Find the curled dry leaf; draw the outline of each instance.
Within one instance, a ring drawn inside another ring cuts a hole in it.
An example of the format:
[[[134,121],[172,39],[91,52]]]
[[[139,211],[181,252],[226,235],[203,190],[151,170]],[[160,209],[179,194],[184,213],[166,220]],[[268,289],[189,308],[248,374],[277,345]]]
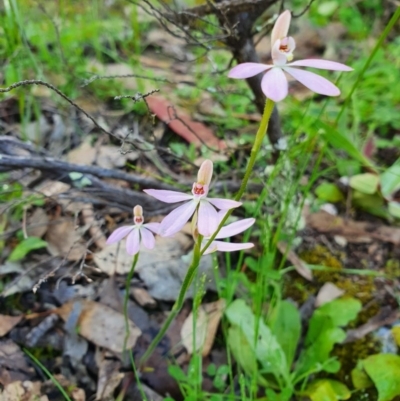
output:
[[[281,241],[277,245],[280,252],[284,255],[286,255],[287,259],[292,263],[296,271],[303,277],[310,281],[313,279],[312,271],[308,268],[305,262],[301,260],[293,250],[288,250],[288,245],[285,243]]]
[[[193,334],[194,322],[194,316],[192,311],[183,324],[181,330],[181,334],[182,342],[189,354],[193,354],[194,351],[202,350],[202,356],[206,356],[210,353],[221,317],[225,306],[225,300],[223,299],[218,300],[218,301],[206,304],[200,306],[196,317],[195,328],[195,339]]]
[[[315,301],[315,307],[319,307],[326,303],[330,302],[344,294],[344,290],[343,290],[339,288],[331,282],[328,282],[323,285],[319,291]]]
[[[107,240],[100,226],[98,219],[95,218],[93,207],[91,204],[86,204],[82,211],[82,218],[86,226],[88,226],[90,235],[91,235],[96,246],[102,249],[106,246],[106,242]]]
[[[120,372],[121,362],[116,360],[112,356],[108,351],[100,350],[98,347],[96,350],[96,361],[99,368],[97,387],[96,396],[96,400],[105,400],[112,399],[113,393],[124,377],[124,373]]]
[[[4,336],[5,335],[11,330],[21,321],[23,317],[22,315],[18,316],[17,316],[0,315],[0,337]]]
[[[71,261],[76,261],[81,259],[85,255],[86,247],[82,239],[81,233],[77,230],[73,220],[71,219],[54,219],[50,225],[46,234],[45,239],[48,244],[48,250],[51,255],[65,257]]]
[[[37,208],[27,219],[27,225],[26,230],[28,237],[36,237],[40,238],[46,233],[48,228],[49,220],[47,213],[41,208]]]
[[[83,337],[97,345],[105,348],[115,353],[122,353],[126,332],[124,315],[102,304],[92,301],[82,299],[69,302],[54,311],[66,322],[72,313],[77,314],[77,328],[79,328],[79,334]],[[130,320],[128,320],[129,328],[129,335],[126,346],[129,349],[135,346],[137,340],[141,334],[141,330]]]
[[[4,387],[3,391],[0,391],[0,401],[15,401],[19,400],[28,401],[48,401],[47,395],[41,395],[41,382],[21,381],[17,381],[10,383]]]

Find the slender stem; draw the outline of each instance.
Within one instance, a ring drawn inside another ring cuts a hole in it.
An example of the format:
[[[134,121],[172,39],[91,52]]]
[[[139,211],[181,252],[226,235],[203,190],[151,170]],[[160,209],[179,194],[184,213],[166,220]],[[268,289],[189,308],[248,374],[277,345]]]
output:
[[[168,317],[157,335],[153,340],[146,351],[140,359],[140,366],[142,367],[149,358],[167,331],[170,325],[177,315],[182,307],[186,293],[196,274],[201,257],[212,242],[234,209],[230,209],[224,217],[215,232],[202,249],[201,246],[202,236],[199,236],[196,242],[191,263],[187,272],[178,297]],[[257,155],[260,149],[267,130],[269,121],[274,107],[274,102],[268,99],[267,98],[262,118],[251,152],[249,161],[239,190],[235,196],[235,200],[239,201],[245,192],[249,179],[255,164]]]
[[[239,201],[243,195],[246,189],[249,179],[254,167],[258,153],[260,149],[267,130],[269,121],[274,107],[274,102],[267,98],[262,119],[255,138],[251,152],[249,161],[246,169],[245,174],[240,187],[234,199],[237,201]],[[231,208],[225,215],[219,225],[217,229],[202,249],[201,254],[203,255],[206,250],[211,244],[233,211]]]
[[[135,268],[138,260],[139,254],[140,253],[138,253],[134,255],[134,256],[131,268],[129,272],[126,280],[125,291],[123,310],[125,322],[125,335],[123,347],[123,354],[125,353],[126,349],[127,342],[129,338],[130,332],[129,324],[128,311],[129,292],[131,280],[132,280]],[[131,361],[132,363],[132,358]]]
[[[178,314],[182,307],[184,302],[186,293],[192,282],[196,274],[198,265],[199,265],[201,255],[200,250],[201,246],[201,242],[203,237],[199,235],[194,248],[192,261],[189,267],[183,282],[177,299],[174,304],[170,313],[159,332],[150,344],[148,348],[141,358],[139,363],[141,368],[143,366],[152,354],[155,349],[164,336],[172,322]]]

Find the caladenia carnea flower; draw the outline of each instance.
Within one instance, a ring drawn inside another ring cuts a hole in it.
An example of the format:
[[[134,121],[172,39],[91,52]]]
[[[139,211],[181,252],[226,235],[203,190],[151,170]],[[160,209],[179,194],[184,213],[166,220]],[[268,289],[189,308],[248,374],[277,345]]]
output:
[[[161,223],[158,234],[162,236],[171,236],[180,231],[196,211],[198,212],[198,230],[200,234],[206,237],[210,237],[216,230],[220,221],[218,215],[216,208],[223,210],[227,210],[241,206],[241,203],[233,200],[214,198],[208,198],[209,186],[211,182],[213,170],[213,163],[209,160],[205,160],[202,164],[198,172],[197,180],[193,185],[191,194],[180,192],[165,190],[158,190],[150,189],[143,191],[161,201],[168,203],[175,203],[185,201],[185,203],[175,209],[165,217]]]
[[[106,241],[107,244],[112,244],[120,241],[126,237],[126,250],[129,255],[133,255],[138,254],[141,242],[147,249],[153,249],[155,245],[155,239],[153,233],[157,234],[161,223],[151,223],[143,224],[144,220],[143,215],[143,211],[142,206],[138,205],[134,207],[133,211],[134,219],[133,217],[134,224],[132,225],[120,227],[114,231]]]
[[[227,239],[245,231],[255,223],[255,218],[246,218],[248,219],[239,220],[222,227],[217,234],[215,238],[205,250],[204,248],[211,236],[202,238],[201,249],[201,254],[203,255],[212,253],[217,251],[226,252],[230,252],[252,248],[255,244],[251,243],[232,243],[224,241],[219,241],[219,239]],[[197,216],[196,212],[192,220],[192,234],[195,241],[198,239]],[[218,214],[218,224],[221,222],[227,211],[220,211]]]
[[[340,95],[340,90],[332,83],[326,79],[314,73],[296,68],[299,67],[310,67],[320,69],[343,71],[350,71],[353,69],[341,63],[326,60],[310,59],[302,60],[291,62],[293,58],[293,52],[296,46],[295,41],[292,37],[288,37],[288,33],[291,19],[291,12],[287,10],[278,17],[271,34],[271,53],[273,64],[251,63],[243,63],[236,66],[229,72],[228,76],[232,78],[243,79],[252,77],[260,73],[265,72],[264,76],[261,83],[262,90],[267,97],[275,102],[283,100],[288,95],[288,82],[284,72],[289,74],[298,81],[308,88],[316,93],[329,96],[336,96]]]

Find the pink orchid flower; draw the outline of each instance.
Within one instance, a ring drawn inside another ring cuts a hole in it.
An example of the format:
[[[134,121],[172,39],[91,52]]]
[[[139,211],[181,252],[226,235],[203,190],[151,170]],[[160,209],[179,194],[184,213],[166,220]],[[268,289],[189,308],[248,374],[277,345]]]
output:
[[[336,96],[340,95],[340,90],[332,83],[326,79],[314,73],[296,68],[294,67],[310,67],[314,68],[341,71],[351,71],[353,69],[343,64],[333,61],[310,59],[296,61],[288,64],[293,58],[293,52],[295,48],[295,40],[291,37],[287,37],[291,19],[291,12],[287,10],[278,17],[271,34],[271,53],[273,64],[251,63],[242,63],[232,68],[227,76],[238,79],[244,79],[252,77],[262,72],[266,72],[261,83],[262,90],[267,97],[275,102],[283,100],[288,94],[288,82],[284,72],[289,74],[298,81],[308,88],[316,93],[329,96]]]
[[[138,205],[133,208],[134,220],[134,225],[124,226],[115,230],[106,241],[107,244],[112,244],[118,242],[127,236],[126,243],[126,249],[128,254],[133,256],[139,252],[141,242],[147,249],[153,249],[155,245],[154,233],[158,234],[160,223],[151,223],[143,224],[143,211],[142,206]]]
[[[216,240],[212,241],[210,245],[203,254],[207,254],[218,251],[225,252],[229,252],[247,249],[251,248],[255,245],[252,243],[231,243],[223,241],[218,241],[218,239],[225,239],[236,235],[244,231],[250,227],[255,223],[255,218],[249,218],[247,219],[240,220],[222,227],[218,233],[215,238]],[[219,211],[218,214],[218,221],[221,222],[223,218],[227,211]],[[202,242],[202,247],[204,247],[210,238],[205,237]]]
[[[219,223],[218,215],[216,208],[223,210],[227,210],[238,207],[242,204],[236,201],[217,198],[208,198],[209,186],[211,181],[213,170],[213,163],[209,160],[205,160],[202,164],[199,170],[197,180],[193,185],[191,194],[180,192],[165,190],[156,190],[152,189],[144,190],[148,195],[152,196],[161,201],[168,203],[174,203],[186,201],[183,205],[179,206],[165,217],[162,222],[158,233],[162,236],[172,236],[182,229],[197,209],[199,217],[198,222],[198,229],[201,235],[210,237],[217,227]]]

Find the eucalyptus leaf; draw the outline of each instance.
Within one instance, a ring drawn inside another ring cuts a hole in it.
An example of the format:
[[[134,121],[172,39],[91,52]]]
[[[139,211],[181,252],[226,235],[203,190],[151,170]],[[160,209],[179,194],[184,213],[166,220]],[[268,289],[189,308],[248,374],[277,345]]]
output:
[[[375,174],[369,173],[364,173],[356,175],[350,177],[349,183],[350,187],[363,193],[371,195],[377,192],[378,187],[379,183],[379,176]]]
[[[25,239],[18,244],[13,250],[10,255],[8,259],[8,261],[17,261],[23,259],[30,251],[43,248],[47,246],[47,242],[38,237],[33,237],[33,236]]]

